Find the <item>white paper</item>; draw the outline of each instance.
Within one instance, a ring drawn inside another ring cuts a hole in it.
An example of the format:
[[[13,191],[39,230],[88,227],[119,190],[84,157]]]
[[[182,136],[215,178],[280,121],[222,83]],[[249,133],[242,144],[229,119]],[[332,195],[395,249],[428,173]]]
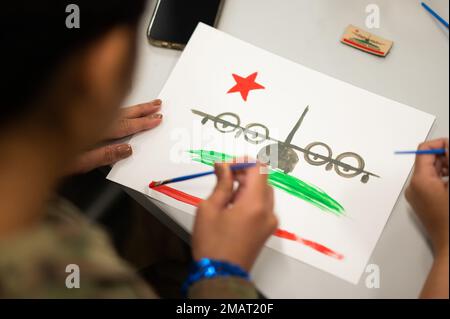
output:
[[[419,143],[425,140],[434,122],[433,116],[353,86],[297,64],[260,49],[200,23],[159,97],[163,100],[164,121],[160,127],[133,137],[130,142],[134,151],[132,157],[115,165],[107,178],[194,215],[195,208],[149,189],[148,184],[152,181],[210,170],[209,166],[192,161],[187,151],[191,149],[213,150],[237,156],[248,155],[255,158],[259,150],[269,143],[255,145],[246,141],[243,136],[235,138],[234,133],[224,134],[215,129],[213,121],[201,124],[202,118],[192,113],[191,108],[216,116],[227,111],[239,115],[242,127],[252,123],[260,123],[269,128],[271,137],[284,141],[304,110],[309,105],[309,111],[291,143],[303,148],[312,142],[324,142],[332,149],[333,157],[345,152],[355,152],[364,158],[366,170],[380,176],[370,178],[366,185],[360,181],[362,175],[352,178],[341,177],[334,170],[326,171],[325,166],[313,166],[306,162],[303,153],[297,152],[300,160],[290,175],[317,186],[338,201],[345,209],[345,216],[339,216],[322,210],[279,189],[275,189],[276,211],[279,218],[280,228],[325,246],[343,255],[341,260],[328,256],[300,243],[272,236],[267,246],[353,283],[357,283],[379,238],[413,165],[414,156],[394,156],[394,149],[415,149]],[[170,187],[206,199],[215,183],[214,175],[192,181],[174,184]],[[238,92],[226,94],[236,83],[232,74],[246,77],[258,71],[256,82],[266,88],[250,91],[246,102]],[[356,165],[353,160],[347,164]]]

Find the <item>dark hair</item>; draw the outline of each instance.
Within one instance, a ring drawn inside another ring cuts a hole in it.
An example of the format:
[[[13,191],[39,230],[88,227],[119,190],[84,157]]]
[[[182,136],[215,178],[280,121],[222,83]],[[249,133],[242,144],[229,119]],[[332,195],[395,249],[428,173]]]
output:
[[[117,25],[136,25],[145,6],[146,0],[13,0],[3,2],[0,6],[0,39],[1,43],[0,74],[3,82],[0,99],[0,125],[29,111],[32,101],[47,84],[47,82],[69,55],[85,47],[90,43]],[[66,21],[71,12],[66,12],[66,7],[72,3],[78,6],[80,13],[80,28],[67,28]]]

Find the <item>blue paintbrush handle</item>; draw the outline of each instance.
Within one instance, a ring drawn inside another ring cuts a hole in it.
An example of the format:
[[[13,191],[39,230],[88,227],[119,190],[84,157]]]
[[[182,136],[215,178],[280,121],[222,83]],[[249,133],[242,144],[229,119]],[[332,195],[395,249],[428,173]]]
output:
[[[189,175],[184,176],[171,179],[170,182],[171,183],[179,182],[188,180],[197,178],[214,174],[214,171],[210,171],[208,172],[200,173]]]
[[[446,27],[449,28],[449,23],[440,16],[432,9],[425,3],[423,2],[420,4],[434,17]]]
[[[233,172],[246,169],[251,168],[257,165],[255,164],[257,163],[252,162],[254,163],[243,163],[231,165],[231,171]]]
[[[215,173],[215,171],[210,171],[206,172],[194,174],[183,176],[171,179],[169,183],[174,183],[188,180],[206,176],[211,175]],[[253,167],[257,164],[255,163],[243,163],[239,164],[236,164],[231,166],[230,168],[233,172]]]
[[[394,153],[397,155],[413,154],[418,155],[443,155],[447,153],[446,149],[434,149],[432,150],[424,150],[406,151],[398,151]]]

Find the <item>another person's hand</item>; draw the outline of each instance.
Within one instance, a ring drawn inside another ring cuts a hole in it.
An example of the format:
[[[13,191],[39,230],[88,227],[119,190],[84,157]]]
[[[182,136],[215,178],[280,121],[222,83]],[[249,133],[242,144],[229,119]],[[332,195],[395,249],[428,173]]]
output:
[[[409,186],[406,191],[406,197],[425,227],[431,240],[434,252],[434,261],[432,267],[422,290],[420,298],[443,298],[448,299],[449,293],[449,193],[448,183],[449,167],[448,139],[440,139],[421,144],[418,150],[425,150],[446,148],[446,156],[430,155],[417,155],[414,173]]]
[[[209,258],[228,262],[238,265],[247,271],[251,269],[265,242],[276,230],[278,222],[274,212],[274,200],[273,189],[267,184],[267,174],[260,173],[261,165],[235,173],[231,171],[230,164],[216,164],[217,185],[211,196],[199,205],[194,227],[192,248],[194,259]],[[239,183],[237,190],[233,190],[235,181]]]
[[[111,140],[123,138],[145,130],[153,129],[161,123],[162,119],[162,114],[158,113],[162,104],[161,100],[154,100],[154,101],[137,105],[123,109],[119,119],[104,139]],[[77,158],[74,164],[70,167],[69,174],[78,174],[88,172],[96,168],[113,164],[120,160],[127,158],[132,155],[132,149],[130,145],[121,143],[117,144],[111,143],[86,152]]]
[[[439,139],[433,141],[425,142],[419,146],[419,150],[425,150],[445,148],[447,151],[445,156],[433,155],[417,155],[414,172],[409,186],[406,190],[406,197],[425,227],[431,239],[436,254],[441,250],[448,250],[449,232],[449,189],[448,181],[442,179],[449,176],[449,166],[448,139]]]

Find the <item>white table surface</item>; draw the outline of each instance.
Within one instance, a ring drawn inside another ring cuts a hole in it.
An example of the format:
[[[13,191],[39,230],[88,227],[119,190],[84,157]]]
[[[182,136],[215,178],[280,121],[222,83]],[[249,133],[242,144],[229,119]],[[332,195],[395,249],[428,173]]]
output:
[[[437,120],[429,138],[449,136],[449,33],[420,6],[420,1],[409,0],[226,0],[218,28],[232,35],[298,63],[378,94],[435,115]],[[270,298],[413,298],[417,297],[432,264],[432,253],[423,231],[402,195],[398,201],[369,262],[379,265],[381,278],[379,289],[366,288],[364,274],[358,285],[353,285],[315,268],[267,248],[263,250],[251,275],[260,291]],[[152,100],[157,97],[181,53],[148,45],[145,33],[156,1],[150,1],[142,23],[139,38],[139,56],[134,86],[126,105]],[[370,31],[395,42],[392,50],[386,58],[379,58],[344,45],[338,41],[348,23],[365,28],[366,4],[378,4],[381,10],[381,27]],[[159,202],[151,200],[131,190],[126,190],[137,200],[181,237],[188,240],[188,233],[193,221],[191,216]],[[449,21],[449,0],[427,0],[428,4]]]

